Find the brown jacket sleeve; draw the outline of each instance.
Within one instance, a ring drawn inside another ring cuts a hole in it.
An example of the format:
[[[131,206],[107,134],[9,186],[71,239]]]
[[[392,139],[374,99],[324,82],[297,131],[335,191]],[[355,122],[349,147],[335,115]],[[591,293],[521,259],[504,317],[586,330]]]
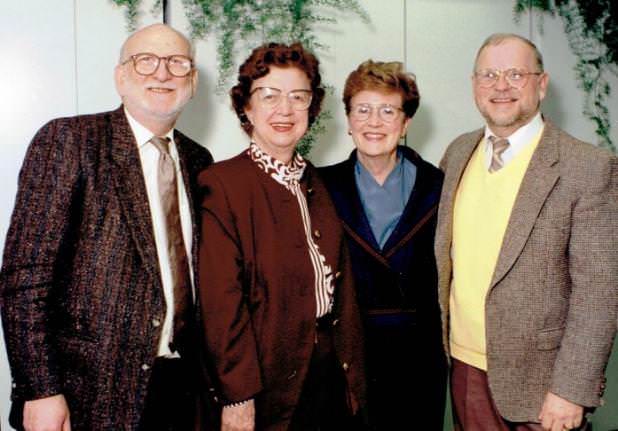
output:
[[[245,285],[243,278],[244,269],[242,252],[235,224],[235,215],[229,205],[228,191],[222,181],[207,169],[200,177],[200,183],[203,187],[204,195],[202,206],[202,232],[199,251],[199,267],[198,271],[202,314],[208,354],[215,365],[219,388],[222,393],[224,404],[247,400],[254,397],[262,388],[255,333],[251,320],[246,299],[248,286]]]
[[[79,209],[74,206],[74,197],[79,192],[80,160],[78,144],[74,138],[71,119],[59,119],[46,124],[34,137],[29,147],[20,173],[15,206],[6,239],[0,283],[1,309],[8,353],[13,379],[13,398],[23,400],[35,399],[63,392],[54,345],[50,340],[54,337],[53,300],[54,290],[59,288],[58,271],[63,264],[63,254],[68,252],[65,241],[71,234],[71,219]]]

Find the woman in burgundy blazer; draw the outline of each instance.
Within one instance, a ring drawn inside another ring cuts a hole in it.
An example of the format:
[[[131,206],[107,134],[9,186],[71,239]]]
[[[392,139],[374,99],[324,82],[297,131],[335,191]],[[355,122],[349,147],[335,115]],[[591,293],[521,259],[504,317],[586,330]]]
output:
[[[222,406],[222,430],[350,429],[352,418],[364,402],[364,371],[360,322],[342,230],[328,193],[312,165],[295,152],[295,147],[319,112],[323,94],[317,59],[298,44],[290,45],[269,44],[256,49],[241,67],[238,83],[231,91],[232,101],[244,129],[252,139],[248,150],[203,172],[199,178],[204,194],[202,206],[202,235],[199,258],[200,297],[205,334],[207,356],[213,378],[213,391]]]

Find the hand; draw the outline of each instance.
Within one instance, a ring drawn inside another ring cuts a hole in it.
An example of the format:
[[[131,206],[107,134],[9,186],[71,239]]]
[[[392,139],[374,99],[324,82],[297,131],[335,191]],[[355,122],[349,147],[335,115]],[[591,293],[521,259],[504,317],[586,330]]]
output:
[[[254,400],[253,399],[236,406],[227,406],[222,409],[221,424],[221,431],[253,431],[255,428],[255,409]]]
[[[68,406],[63,395],[60,394],[40,399],[25,402],[23,414],[23,426],[26,431],[71,431],[70,416]]]
[[[583,407],[573,403],[550,392],[548,392],[545,397],[539,416],[543,430],[552,431],[562,431],[577,428],[581,425],[583,417]]]

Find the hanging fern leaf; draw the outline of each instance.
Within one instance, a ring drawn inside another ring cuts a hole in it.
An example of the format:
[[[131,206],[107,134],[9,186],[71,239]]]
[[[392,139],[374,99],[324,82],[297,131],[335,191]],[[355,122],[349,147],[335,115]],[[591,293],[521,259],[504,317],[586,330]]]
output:
[[[142,0],[110,0],[115,4],[120,7],[126,8],[125,12],[125,16],[127,24],[127,30],[130,32],[134,31],[137,27],[138,7]]]

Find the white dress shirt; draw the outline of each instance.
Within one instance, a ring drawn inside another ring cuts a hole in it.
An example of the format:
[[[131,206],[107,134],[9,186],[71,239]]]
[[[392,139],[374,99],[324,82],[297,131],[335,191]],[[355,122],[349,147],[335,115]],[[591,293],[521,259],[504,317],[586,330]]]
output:
[[[541,134],[544,124],[541,114],[537,112],[530,122],[516,130],[513,134],[507,137],[510,146],[502,153],[501,158],[503,162],[503,166],[505,166],[528,145],[533,144],[535,138]],[[488,170],[492,160],[493,146],[489,143],[488,136],[497,136],[486,125],[484,135],[484,141],[485,164]]]
[[[167,243],[167,235],[164,216],[159,195],[157,176],[160,152],[150,140],[154,135],[130,115],[125,108],[125,113],[137,143],[147,194],[163,289],[166,309],[163,321],[154,319],[152,323],[156,326],[163,325],[157,355],[161,356],[172,357],[178,356],[177,352],[171,352],[169,345],[173,332],[174,303],[173,292],[173,283]],[[194,285],[192,265],[192,223],[189,203],[180,167],[178,152],[173,137],[173,128],[164,137],[170,138],[170,155],[175,164],[179,202],[179,207],[183,237],[189,264],[192,289]]]

